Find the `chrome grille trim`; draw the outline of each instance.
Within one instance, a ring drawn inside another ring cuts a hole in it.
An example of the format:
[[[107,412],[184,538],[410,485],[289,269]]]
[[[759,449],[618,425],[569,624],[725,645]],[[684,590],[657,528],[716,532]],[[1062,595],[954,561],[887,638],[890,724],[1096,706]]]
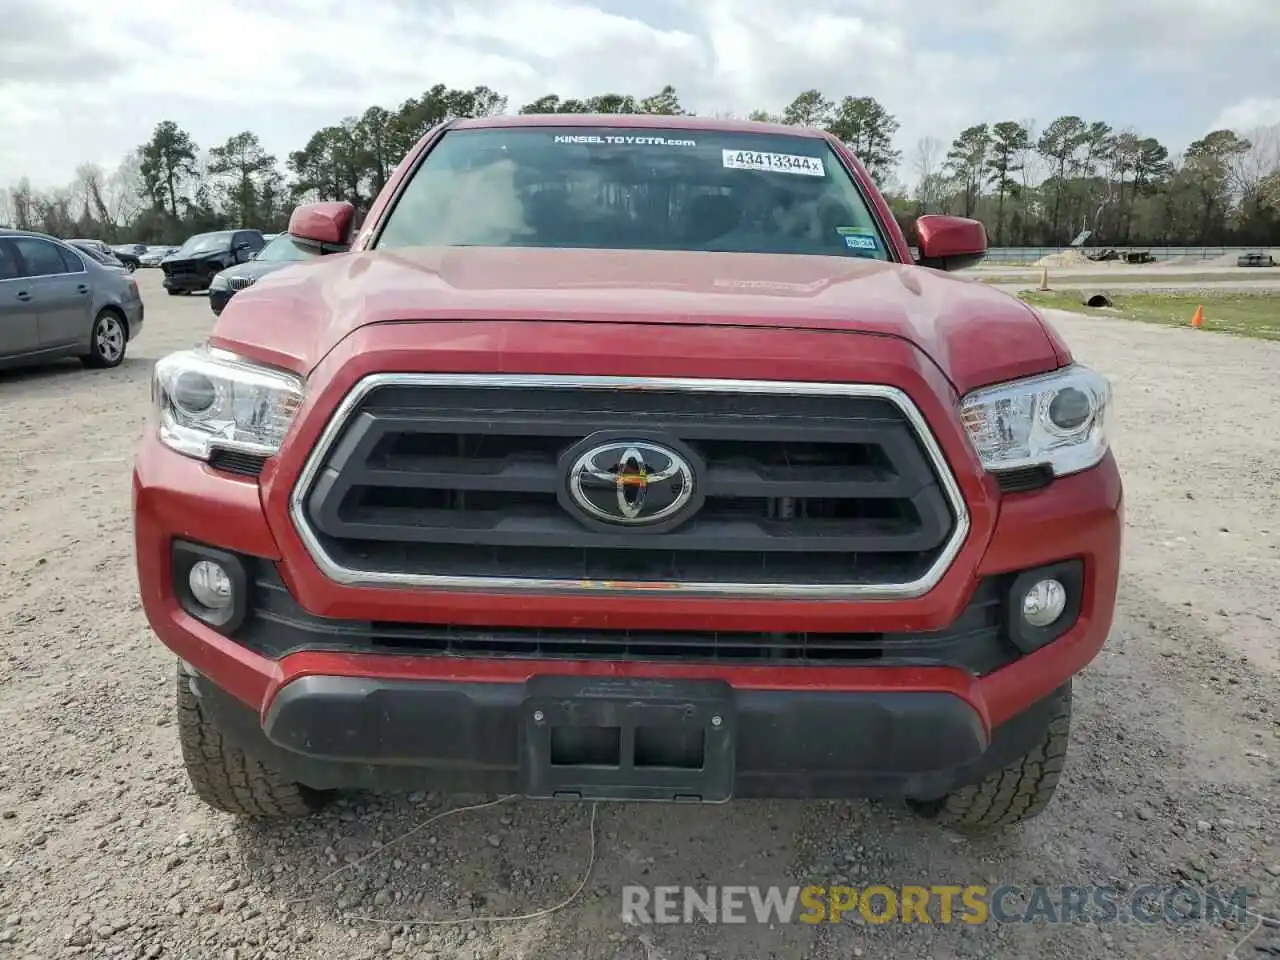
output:
[[[905,392],[891,386],[793,381],[550,375],[457,374],[371,374],[359,381],[336,407],[290,492],[289,515],[310,557],[329,580],[348,586],[420,588],[462,592],[541,593],[545,594],[839,600],[908,599],[927,594],[946,574],[966,541],[971,525],[968,507],[947,461],[923,415]],[[369,392],[385,386],[453,387],[703,392],[879,398],[893,403],[904,413],[938,478],[940,487],[955,516],[953,530],[939,556],[923,576],[911,582],[876,584],[791,584],[736,582],[688,582],[666,583],[502,577],[417,575],[362,570],[337,564],[325,551],[306,517],[305,500],[329,452],[355,409]]]

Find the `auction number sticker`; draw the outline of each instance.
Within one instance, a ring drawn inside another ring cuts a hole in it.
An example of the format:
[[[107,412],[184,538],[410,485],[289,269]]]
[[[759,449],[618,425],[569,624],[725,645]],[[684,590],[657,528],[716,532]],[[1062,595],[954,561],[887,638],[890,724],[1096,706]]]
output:
[[[779,172],[820,177],[826,176],[822,159],[816,157],[726,149],[722,151],[724,168],[733,169]]]
[[[874,250],[878,250],[878,243],[875,237],[871,236],[855,235],[845,235],[844,240],[846,247],[850,249]]]

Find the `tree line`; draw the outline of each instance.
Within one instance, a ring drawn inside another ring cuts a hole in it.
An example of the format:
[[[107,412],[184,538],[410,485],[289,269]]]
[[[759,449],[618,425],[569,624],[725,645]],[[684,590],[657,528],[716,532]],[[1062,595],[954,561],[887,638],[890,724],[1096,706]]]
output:
[[[949,213],[980,218],[996,246],[1060,246],[1088,229],[1091,244],[1280,245],[1280,124],[1254,131],[1214,130],[1176,154],[1152,136],[1073,115],[1059,117],[1041,127],[1031,120],[1006,120],[969,126],[949,142],[930,136],[919,141],[907,159],[896,142],[900,122],[873,97],[846,96],[834,100],[814,88],[800,93],[779,115],[755,110],[746,119],[825,128],[851,148],[879,184],[905,229],[922,213]],[[255,132],[244,131],[204,150],[176,121],[166,120],[111,173],[91,163],[79,166],[74,182],[62,189],[36,190],[25,177],[0,193],[0,224],[65,236],[95,237],[110,242],[176,243],[195,232],[243,226],[274,232],[285,228],[292,205],[301,201],[342,199],[366,209],[409,148],[429,129],[446,120],[506,113],[508,98],[485,86],[458,90],[439,84],[391,109],[378,106],[316,131],[305,144],[282,160],[266,151]],[[548,94],[518,108],[518,113],[688,114],[673,86],[646,97],[610,93],[579,99]]]

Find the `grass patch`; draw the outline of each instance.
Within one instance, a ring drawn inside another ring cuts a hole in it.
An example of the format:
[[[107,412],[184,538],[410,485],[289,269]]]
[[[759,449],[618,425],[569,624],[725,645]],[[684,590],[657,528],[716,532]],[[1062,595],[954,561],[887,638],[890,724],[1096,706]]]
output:
[[[1246,293],[1202,293],[1198,295],[1186,295],[1137,292],[1130,294],[1111,291],[1107,294],[1114,308],[1091,308],[1083,305],[1081,293],[1024,291],[1019,294],[1020,298],[1033,306],[1060,309],[1096,316],[1112,316],[1171,326],[1188,326],[1198,305],[1204,308],[1203,330],[1259,339],[1280,341],[1280,295],[1270,292]]]

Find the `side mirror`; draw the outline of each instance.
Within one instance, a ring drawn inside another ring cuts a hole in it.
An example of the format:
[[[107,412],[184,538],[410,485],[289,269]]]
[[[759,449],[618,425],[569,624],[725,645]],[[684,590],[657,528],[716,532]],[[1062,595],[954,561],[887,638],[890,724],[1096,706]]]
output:
[[[288,228],[289,235],[302,242],[325,246],[343,246],[347,244],[355,214],[355,207],[350,202],[320,202],[298,206],[291,216]]]
[[[916,262],[921,266],[950,271],[957,270],[977,264],[987,255],[988,243],[984,225],[979,220],[943,215],[921,215],[915,225],[918,241],[919,255]]]

